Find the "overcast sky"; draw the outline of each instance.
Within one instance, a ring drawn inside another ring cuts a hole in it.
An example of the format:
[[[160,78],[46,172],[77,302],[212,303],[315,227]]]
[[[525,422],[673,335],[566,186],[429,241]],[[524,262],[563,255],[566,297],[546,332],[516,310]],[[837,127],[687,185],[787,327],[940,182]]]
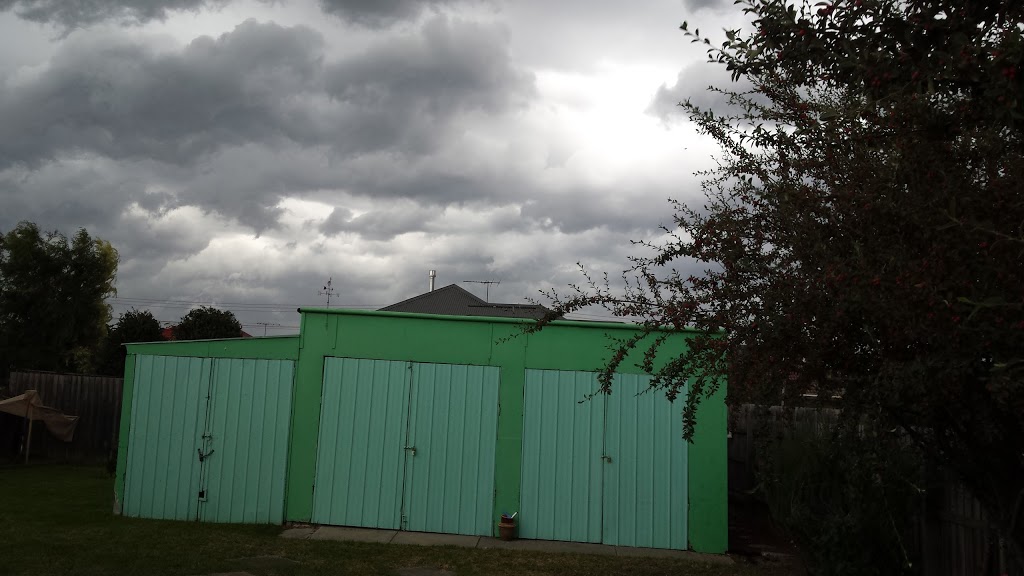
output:
[[[438,287],[467,280],[495,280],[491,301],[518,302],[581,280],[575,262],[615,276],[626,267],[632,240],[656,237],[658,225],[672,222],[667,198],[700,201],[696,170],[710,167],[715,149],[673,106],[686,97],[714,106],[704,88],[728,79],[677,28],[685,20],[711,31],[740,24],[742,16],[730,0],[559,0],[280,0],[276,1],[188,0],[0,0],[0,232],[25,219],[70,234],[80,227],[113,243],[121,255],[114,311],[149,308],[159,320],[175,321],[191,306],[205,302],[235,311],[250,333],[264,333],[258,322],[277,323],[267,333],[295,333],[299,322],[295,306],[325,304],[318,290],[333,277],[332,306],[378,308],[427,291],[429,269],[437,269]],[[483,297],[482,285],[461,284]]]

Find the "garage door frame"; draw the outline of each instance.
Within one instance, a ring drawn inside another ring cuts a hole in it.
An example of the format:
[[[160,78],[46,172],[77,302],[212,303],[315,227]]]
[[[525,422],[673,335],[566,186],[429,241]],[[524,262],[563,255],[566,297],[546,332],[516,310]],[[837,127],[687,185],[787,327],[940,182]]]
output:
[[[596,372],[526,369],[524,393],[520,534],[523,538],[548,539],[655,548],[682,549],[688,548],[688,494],[687,445],[682,439],[679,415],[673,404],[649,389],[649,377],[635,374],[615,374],[612,395],[595,394],[599,387]]]
[[[493,528],[494,476],[499,402],[500,368],[488,366],[334,357],[325,357],[324,376],[314,484],[312,522],[325,524],[491,536]],[[385,463],[386,474],[366,465],[372,460]]]

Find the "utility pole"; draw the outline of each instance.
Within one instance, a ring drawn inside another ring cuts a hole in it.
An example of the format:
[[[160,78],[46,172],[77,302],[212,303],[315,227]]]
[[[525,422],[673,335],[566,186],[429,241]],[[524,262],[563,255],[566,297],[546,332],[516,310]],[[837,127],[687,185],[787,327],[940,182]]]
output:
[[[500,284],[500,281],[493,281],[489,280],[485,281],[473,280],[464,280],[463,283],[470,283],[485,284],[485,301],[489,303],[489,289],[492,284],[496,285]]]
[[[256,324],[264,327],[264,336],[268,335],[267,334],[267,328],[270,326],[277,327],[281,325],[277,323],[261,322],[256,322]]]
[[[331,307],[330,306],[330,299],[334,292],[332,285],[332,276],[326,284],[318,293],[318,295],[327,295],[327,308]]]

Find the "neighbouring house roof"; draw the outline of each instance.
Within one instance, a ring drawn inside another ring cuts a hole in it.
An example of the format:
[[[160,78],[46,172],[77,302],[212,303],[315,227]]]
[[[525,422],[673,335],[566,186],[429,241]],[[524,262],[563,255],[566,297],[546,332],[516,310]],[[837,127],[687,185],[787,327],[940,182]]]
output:
[[[425,313],[429,314],[540,319],[551,310],[541,305],[527,304],[488,303],[455,284],[452,284],[380,309],[380,311]]]

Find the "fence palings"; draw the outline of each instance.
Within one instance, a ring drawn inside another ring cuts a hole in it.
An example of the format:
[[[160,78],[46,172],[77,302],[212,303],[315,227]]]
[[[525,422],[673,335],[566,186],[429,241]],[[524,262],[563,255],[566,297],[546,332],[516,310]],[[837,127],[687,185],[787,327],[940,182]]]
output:
[[[49,436],[40,423],[35,424],[41,428],[33,430],[32,457],[75,462],[104,462],[113,456],[116,450],[120,418],[123,378],[119,378],[43,372],[11,372],[7,392],[12,396],[20,395],[27,390],[37,390],[44,404],[79,418],[72,443],[66,443]],[[5,422],[5,429],[26,427],[23,419]]]
[[[980,502],[949,472],[930,470],[928,482],[932,494],[923,499],[918,530],[911,543],[918,552],[912,555],[922,559],[920,573],[926,576],[1024,576],[1024,567],[1018,564],[1008,550],[1000,551],[998,533],[987,518]],[[729,491],[740,492],[755,490],[757,483],[755,468],[758,458],[759,442],[771,438],[780,438],[789,428],[816,434],[827,433],[838,423],[839,411],[831,408],[795,407],[787,416],[778,405],[767,409],[752,404],[729,408],[729,437],[728,441]],[[999,570],[1001,563],[1005,571]]]

